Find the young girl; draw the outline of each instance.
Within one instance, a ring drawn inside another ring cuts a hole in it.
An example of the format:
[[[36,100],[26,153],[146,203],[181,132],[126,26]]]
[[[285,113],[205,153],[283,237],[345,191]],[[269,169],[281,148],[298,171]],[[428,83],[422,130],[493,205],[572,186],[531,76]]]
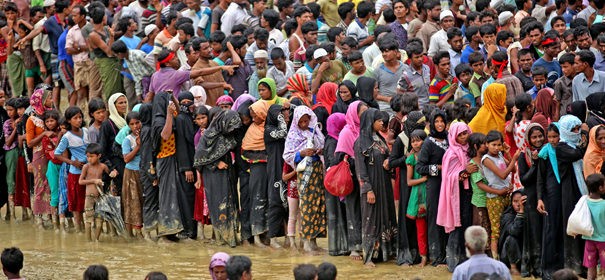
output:
[[[470,182],[473,192],[471,200],[473,211],[473,225],[478,225],[483,227],[490,236],[491,232],[490,222],[488,216],[488,211],[486,207],[486,190],[489,189],[488,182],[483,173],[483,167],[481,164],[481,159],[487,152],[486,136],[481,133],[474,133],[469,136],[469,148],[467,153],[470,159],[470,163],[474,164],[478,166],[478,170],[470,175]]]
[[[526,94],[515,97],[515,106],[513,110],[514,114],[514,120],[509,123],[506,128],[506,132],[513,132],[513,138],[515,142],[517,150],[524,151],[525,147],[525,137],[527,126],[531,123],[531,119],[534,114],[534,108],[533,101],[530,95]],[[513,174],[512,181],[514,185],[514,189],[518,189],[522,187],[522,186],[519,180],[519,174],[516,170]]]
[[[211,224],[208,206],[205,195],[202,173],[198,169],[197,174],[197,180],[195,185],[196,189],[195,197],[194,210],[194,218],[198,223],[198,236],[201,240],[205,239],[204,230],[204,225],[208,225]],[[196,148],[200,140],[209,124],[208,119],[209,110],[204,106],[200,106],[197,110],[194,117],[194,122],[199,128],[195,134],[194,139],[194,144]]]
[[[57,217],[57,208],[59,204],[59,173],[62,162],[55,157],[54,154],[55,149],[59,141],[59,135],[61,131],[59,124],[60,115],[57,110],[50,110],[45,112],[42,118],[44,122],[46,131],[42,139],[42,147],[44,155],[48,161],[46,173],[46,176],[50,190],[50,205],[52,208],[52,220],[55,230],[59,230],[59,220]],[[64,220],[64,214],[61,215],[61,220]]]
[[[4,162],[7,167],[6,180],[8,188],[9,202],[9,215],[14,220],[16,220],[15,205],[14,197],[15,191],[15,177],[17,162],[19,151],[17,147],[17,132],[15,128],[15,123],[18,118],[17,109],[18,98],[11,98],[6,103],[5,108],[9,117],[3,124],[3,133],[5,138],[5,142],[3,148],[5,151],[5,157]]]
[[[17,160],[16,168],[15,191],[14,196],[15,206],[22,206],[24,210],[23,216],[23,220],[28,220],[31,212],[30,187],[32,183],[30,173],[32,167],[30,160],[31,150],[29,150],[26,144],[26,124],[28,117],[25,113],[26,109],[29,105],[29,99],[22,97],[17,100],[16,107],[18,117],[14,124],[14,127],[16,131],[16,138],[19,154]]]
[[[503,155],[503,144],[504,140],[502,134],[497,131],[491,131],[486,135],[486,140],[488,151],[483,157],[481,162],[484,167],[484,174],[489,184],[489,189],[485,189],[487,198],[486,204],[491,226],[491,249],[493,258],[498,258],[498,250],[497,246],[499,237],[500,223],[500,217],[504,209],[509,203],[508,195],[512,192],[513,188],[511,179],[511,175],[515,170],[516,162],[520,155],[521,150],[518,150],[510,161],[506,160]]]
[[[419,153],[423,143],[427,136],[423,130],[415,130],[410,134],[412,150],[411,153],[406,159],[407,177],[407,184],[411,189],[409,197],[409,201],[407,207],[406,216],[410,219],[415,220],[419,253],[421,257],[421,261],[420,266],[423,267],[427,264],[427,237],[426,214],[426,182],[429,178],[426,176],[421,176],[415,169],[415,168]]]
[[[524,192],[526,196],[525,211],[525,219],[527,222],[529,235],[526,235],[530,242],[525,242],[523,250],[527,257],[523,261],[524,273],[526,272],[536,276],[540,276],[540,271],[542,248],[542,218],[536,210],[537,204],[537,192],[538,166],[537,162],[539,152],[544,143],[545,137],[545,132],[542,126],[536,123],[531,123],[526,127],[525,144],[525,148],[518,160],[518,169],[520,176],[520,181],[524,188]],[[511,271],[516,274],[520,272],[515,268],[511,262]]]
[[[296,172],[289,164],[285,163],[282,170],[282,180],[286,183],[287,187],[287,192],[288,208],[289,212],[287,228],[287,236],[290,244],[290,248],[292,251],[296,251],[298,247],[302,247],[296,245],[295,240],[297,229],[301,235],[302,233],[300,229],[301,223],[301,217],[299,209],[299,195],[296,180]],[[302,238],[301,241],[302,244]]]
[[[65,118],[68,124],[67,133],[63,135],[54,153],[55,157],[65,163],[70,164],[67,181],[68,207],[70,211],[74,213],[76,232],[82,232],[83,226],[83,218],[82,213],[84,210],[85,190],[85,186],[79,184],[79,179],[83,165],[87,162],[86,153],[85,153],[87,145],[90,143],[88,137],[88,129],[82,128],[83,114],[79,107],[72,106],[66,109],[65,114]],[[69,150],[71,157],[69,158],[63,155],[64,150]]]
[[[543,222],[542,239],[543,243],[549,246],[542,246],[542,276],[547,279],[551,278],[551,274],[564,267],[563,250],[563,239],[566,234],[566,230],[562,225],[563,220],[562,213],[562,194],[556,148],[558,146],[560,137],[558,123],[553,123],[548,126],[547,135],[548,143],[543,146],[538,155],[537,198],[537,211],[543,215]]]
[[[141,231],[143,223],[142,214],[143,199],[139,171],[141,157],[139,152],[141,147],[140,133],[141,127],[141,123],[139,113],[132,111],[125,117],[131,132],[122,142],[122,153],[124,157],[125,165],[121,198],[123,209],[123,214],[128,236],[133,236],[134,229],[134,236],[141,239],[143,236]]]
[[[107,117],[106,113],[106,107],[105,103],[102,99],[98,98],[92,98],[88,104],[89,118],[90,116],[92,124],[89,127],[89,138],[92,143],[98,143],[99,135],[102,123],[104,122]]]

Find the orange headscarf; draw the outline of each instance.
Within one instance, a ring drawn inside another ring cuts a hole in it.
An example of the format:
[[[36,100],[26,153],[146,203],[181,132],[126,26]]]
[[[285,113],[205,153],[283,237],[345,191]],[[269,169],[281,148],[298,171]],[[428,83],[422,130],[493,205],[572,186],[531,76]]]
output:
[[[248,129],[243,139],[242,144],[242,149],[252,151],[261,151],[265,150],[264,134],[265,126],[265,122],[270,104],[262,100],[260,100],[250,105],[249,109],[254,112],[256,118],[261,119],[263,122],[257,125],[257,124],[253,122]]]
[[[597,135],[596,135],[598,128],[605,128],[605,125],[599,125],[594,127],[590,130],[588,147],[583,159],[583,172],[586,179],[590,174],[600,173],[603,163],[605,155],[605,150],[600,147],[596,140]]]
[[[506,86],[498,83],[493,83],[487,87],[484,93],[484,99],[483,105],[470,123],[469,126],[473,132],[476,132],[486,134],[491,130],[496,130],[504,134],[506,110]]]

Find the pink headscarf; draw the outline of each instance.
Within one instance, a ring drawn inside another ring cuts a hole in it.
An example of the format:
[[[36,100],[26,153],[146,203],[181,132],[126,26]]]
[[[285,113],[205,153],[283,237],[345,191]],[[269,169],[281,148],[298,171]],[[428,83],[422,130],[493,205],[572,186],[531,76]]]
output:
[[[39,88],[33,91],[31,98],[30,96],[30,104],[35,113],[40,117],[42,117],[42,116],[46,110],[50,110],[52,108],[45,107],[45,103],[48,98],[50,95],[50,91],[47,91],[43,88]]]
[[[213,255],[210,261],[209,267],[209,271],[211,276],[213,280],[217,280],[214,276],[213,269],[215,267],[221,266],[226,267],[228,261],[230,257],[227,253],[222,252],[218,252]]]
[[[459,144],[456,140],[458,135],[465,131],[471,133],[469,126],[461,122],[450,125],[448,137],[449,147],[445,153],[443,158],[442,173],[442,179],[437,220],[437,224],[445,228],[446,234],[452,231],[457,227],[461,227],[460,214],[459,177],[460,173],[465,169],[467,164],[470,160],[467,154],[468,144],[464,145]],[[465,190],[469,188],[468,180],[463,180]]]
[[[223,95],[219,97],[216,102],[216,106],[225,105],[232,105],[234,104],[234,100],[228,95]]]
[[[342,130],[346,124],[346,115],[342,113],[333,113],[335,114],[330,115],[327,120],[327,129],[328,135],[332,137],[337,140],[339,139],[339,134]]]
[[[355,142],[359,136],[360,130],[360,119],[358,113],[358,108],[363,101],[355,101],[350,104],[347,111],[345,118],[346,124],[342,130],[339,136],[335,152],[343,152],[347,154],[352,158],[355,158],[354,145]]]

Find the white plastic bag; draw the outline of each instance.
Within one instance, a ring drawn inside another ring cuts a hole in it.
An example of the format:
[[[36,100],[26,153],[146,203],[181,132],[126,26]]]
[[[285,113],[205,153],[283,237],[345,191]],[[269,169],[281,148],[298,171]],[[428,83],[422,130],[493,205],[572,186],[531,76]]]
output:
[[[592,223],[591,213],[587,203],[588,196],[586,194],[580,198],[570,216],[568,220],[567,230],[567,234],[571,236],[581,235],[589,237],[592,236],[594,229]]]

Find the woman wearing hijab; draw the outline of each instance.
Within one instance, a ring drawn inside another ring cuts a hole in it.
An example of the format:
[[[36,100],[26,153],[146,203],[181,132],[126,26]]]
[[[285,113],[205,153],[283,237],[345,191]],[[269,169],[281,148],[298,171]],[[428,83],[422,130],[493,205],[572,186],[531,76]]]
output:
[[[357,89],[358,95],[360,100],[366,103],[370,108],[374,108],[379,109],[379,105],[374,98],[374,93],[376,86],[377,81],[373,78],[363,76],[359,78],[357,84]]]
[[[585,101],[575,101],[570,104],[566,110],[567,114],[569,114],[573,115],[577,117],[583,122],[587,122],[588,114],[587,102]],[[593,98],[597,98],[595,97],[597,96],[590,98],[593,102],[598,102],[598,101],[591,99]],[[588,101],[588,96],[587,99]]]
[[[258,81],[258,90],[260,98],[270,106],[274,104],[280,105],[284,104],[287,99],[277,96],[277,88],[276,84],[274,80],[270,78],[264,78]]]
[[[324,136],[319,130],[317,124],[317,118],[311,109],[305,106],[298,106],[294,112],[292,124],[287,136],[283,156],[285,162],[297,171],[297,181],[299,193],[302,237],[304,238],[304,244],[303,249],[308,252],[318,250],[319,248],[316,243],[316,238],[325,237],[326,232],[325,199],[323,181],[323,166],[320,155],[324,146]],[[302,171],[296,170],[301,168],[305,169]]]
[[[447,118],[445,112],[439,109],[435,109],[431,114],[430,121],[430,130],[429,137],[424,142],[419,153],[416,167],[416,171],[423,176],[428,176],[426,196],[428,242],[429,254],[428,258],[432,260],[432,264],[436,265],[445,263],[445,248],[446,236],[443,227],[437,224],[437,219],[442,178],[441,168],[445,152],[448,148],[448,133],[446,129]]]
[[[227,110],[231,109],[234,103],[234,102],[233,98],[228,95],[223,95],[219,97],[216,102],[216,106]]]
[[[588,147],[583,159],[583,170],[584,176],[586,179],[589,175],[599,173],[604,174],[604,167],[603,163],[605,156],[605,125],[597,125],[590,130]]]
[[[25,135],[28,147],[32,148],[33,152],[31,163],[33,167],[34,183],[34,199],[32,207],[33,213],[36,217],[36,223],[41,226],[42,224],[42,215],[48,215],[52,214],[52,208],[50,205],[50,190],[46,176],[48,161],[43,151],[42,138],[46,136],[54,135],[54,132],[45,133],[45,125],[43,119],[44,113],[51,108],[53,103],[52,90],[42,86],[42,88],[35,89],[30,99],[30,105],[33,110],[25,125],[26,129]]]
[[[349,80],[345,80],[338,86],[337,99],[336,103],[333,105],[332,110],[333,113],[341,113],[345,114],[347,111],[349,105],[353,102],[358,100],[357,93],[357,87],[353,82]]]
[[[268,231],[267,215],[268,203],[268,191],[267,187],[268,183],[267,173],[267,155],[264,137],[265,125],[268,111],[270,104],[264,101],[257,101],[249,107],[252,119],[252,123],[246,133],[242,143],[242,158],[250,164],[250,179],[249,183],[250,199],[250,219],[252,236],[254,236],[254,246],[265,247],[260,238],[260,235]],[[261,87],[259,87],[259,93],[263,96]]]
[[[326,207],[328,226],[328,247],[329,254],[333,256],[344,255],[350,252],[347,238],[347,228],[345,208],[344,202],[338,197],[326,192]],[[324,158],[327,168],[329,168],[339,163],[339,162],[335,155],[335,151],[340,134],[346,123],[345,114],[341,113],[334,113],[327,119],[327,127],[328,135],[326,138],[324,148]]]
[[[242,241],[248,245],[252,236],[251,232],[250,217],[250,208],[251,202],[249,184],[250,172],[249,174],[250,164],[242,158],[242,143],[246,133],[252,122],[252,120],[249,107],[256,101],[248,100],[239,105],[236,111],[241,121],[241,126],[234,131],[235,137],[237,142],[236,146],[233,150],[234,156],[234,163],[235,175],[239,180],[239,194],[240,210],[241,232]],[[210,113],[208,122],[211,123],[211,118]]]
[[[576,204],[582,195],[588,194],[584,179],[582,167],[582,156],[583,158],[586,143],[581,143],[581,137],[580,128],[582,124],[581,120],[574,116],[570,115],[565,115],[559,120],[560,130],[560,141],[556,148],[556,154],[558,162],[561,182],[563,229],[567,229],[567,221]],[[566,234],[563,240],[565,267],[573,270],[579,275],[586,273],[586,269],[582,265],[584,246],[584,240],[580,238],[575,238]]]
[[[505,118],[507,110],[505,105],[506,101],[506,85],[495,83],[488,86],[485,91],[483,104],[473,119],[469,124],[471,130],[476,133],[482,133],[486,135],[491,130],[496,130],[503,134],[506,122]]]
[[[541,269],[542,239],[543,221],[542,217],[537,211],[537,205],[538,159],[538,155],[540,150],[546,141],[546,134],[544,129],[539,123],[531,123],[526,127],[525,138],[525,148],[518,160],[518,172],[520,175],[520,181],[524,188],[524,192],[526,196],[525,209],[525,219],[528,225],[528,230],[525,231],[523,243],[518,245],[523,247],[524,254],[523,259],[524,264],[520,267],[523,274],[531,274],[538,277],[542,274]],[[501,222],[501,228],[504,228]],[[502,234],[500,240],[503,240]]]
[[[340,133],[335,152],[335,156],[339,162],[344,160],[345,155],[349,157],[348,162],[349,162],[351,174],[356,174],[355,161],[354,142],[358,139],[360,131],[360,117],[363,112],[369,108],[361,101],[354,101],[348,108],[345,117],[346,124]],[[358,180],[353,180],[353,192],[345,197],[348,241],[350,256],[353,260],[362,260],[361,254],[362,250],[361,245],[362,241],[361,234],[361,219],[360,190]]]
[[[154,96],[153,109],[152,133],[154,148],[156,152],[157,171],[158,177],[158,233],[157,235],[161,240],[166,241],[166,237],[180,233],[184,228],[179,203],[179,198],[178,189],[182,188],[176,153],[176,138],[174,130],[174,119],[179,110],[174,103],[169,103],[173,98],[172,93],[166,92],[160,92]]]
[[[141,147],[139,151],[141,159],[139,173],[144,198],[143,203],[143,229],[146,239],[151,240],[150,231],[157,230],[158,222],[158,186],[153,184],[157,179],[155,168],[156,164],[155,165],[156,160],[153,149],[154,148],[152,124],[153,115],[152,112],[153,108],[152,104],[147,103],[140,106],[139,113],[141,125],[140,137],[141,141]]]
[[[102,123],[99,135],[99,143],[103,149],[102,158],[103,162],[107,165],[110,171],[114,170],[118,172],[118,175],[112,179],[115,187],[115,193],[119,195],[121,194],[123,172],[125,165],[120,145],[115,144],[115,138],[120,130],[127,125],[125,117],[128,112],[128,101],[126,96],[122,93],[116,93],[111,95],[108,101],[109,114],[109,118]]]
[[[206,105],[206,103],[207,97],[205,89],[201,86],[193,86],[188,90],[193,94],[194,98],[194,103],[197,109],[198,108],[202,106],[205,106],[210,107]]]
[[[549,122],[559,121],[560,107],[558,102],[556,102],[553,96],[554,90],[550,88],[542,88],[538,93],[535,102],[535,114],[537,115],[539,114],[545,116]]]
[[[219,244],[226,244],[234,248],[240,242],[239,229],[237,186],[237,175],[231,159],[231,152],[237,147],[236,131],[241,125],[241,120],[235,111],[227,110],[219,110],[212,119],[209,126],[205,131],[195,152],[195,166],[202,174],[209,209],[211,209],[210,214],[215,237]]]
[[[268,194],[269,204],[268,213],[269,235],[271,239],[270,245],[275,248],[281,248],[277,241],[277,237],[285,236],[284,227],[288,219],[288,214],[281,197],[282,190],[285,186],[282,180],[282,171],[284,162],[282,157],[286,138],[288,131],[287,123],[289,120],[289,114],[290,108],[279,105],[270,105],[265,124],[264,138],[267,155],[267,166],[268,188],[269,192]]]
[[[231,107],[232,110],[237,112],[240,107],[243,104],[249,101],[250,101],[250,104],[256,102],[257,100],[255,97],[249,94],[242,94],[237,98],[233,104],[232,109]]]
[[[323,107],[327,110],[328,114],[331,114],[333,105],[335,104],[337,100],[336,93],[338,89],[338,85],[331,82],[327,82],[322,84],[317,93],[316,99],[316,103],[313,107],[313,111],[318,107]]]
[[[462,122],[451,124],[449,131],[448,138],[449,147],[445,153],[443,159],[442,174],[442,181],[439,199],[437,220],[437,224],[444,227],[445,232],[449,234],[446,248],[447,256],[446,261],[450,272],[454,270],[457,265],[463,262],[466,258],[464,242],[464,232],[468,226],[472,225],[472,206],[471,202],[472,194],[468,179],[470,175],[478,170],[478,166],[469,163],[470,159],[467,154],[468,148],[468,138],[471,133],[470,127]]]
[[[212,278],[212,280],[228,280],[228,277],[226,269],[227,263],[230,258],[230,256],[226,253],[222,252],[218,252],[213,255],[210,261],[209,267],[209,271]]]
[[[377,109],[370,108],[361,115],[361,129],[359,137],[355,144],[355,158],[357,174],[361,190],[362,236],[363,258],[365,264],[371,267],[375,266],[373,259],[380,259],[385,262],[394,254],[393,250],[397,228],[393,194],[388,168],[388,158],[389,150],[385,140],[379,133],[383,126],[382,118]]]
[[[296,74],[288,79],[286,87],[291,94],[290,102],[297,106],[303,105],[308,107],[312,107],[314,103],[314,97],[309,87],[307,80],[303,74]]]
[[[504,211],[501,216],[500,227],[500,237],[498,241],[499,254],[501,257],[501,261],[510,266],[511,268],[511,274],[515,274],[519,275],[517,268],[523,268],[524,266],[525,258],[528,253],[524,247],[529,233],[528,228],[531,224],[526,219],[526,213],[529,207],[523,203],[523,200],[526,196],[523,190],[516,190],[510,195],[511,203]],[[520,274],[524,274],[523,270]]]
[[[586,104],[588,111],[588,116],[585,121],[590,129],[593,127],[600,124],[605,124],[605,92],[597,92],[589,95],[586,99]],[[581,121],[584,122],[584,119],[580,118]]]

